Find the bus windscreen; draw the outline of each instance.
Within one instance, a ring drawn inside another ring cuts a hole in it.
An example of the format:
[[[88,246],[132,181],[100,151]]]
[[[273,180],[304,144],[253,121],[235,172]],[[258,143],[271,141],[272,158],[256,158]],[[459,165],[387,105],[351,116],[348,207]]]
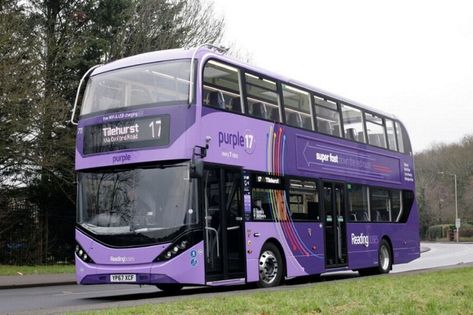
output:
[[[191,225],[198,223],[198,211],[196,211],[196,202],[197,194],[195,180],[189,179],[189,169],[187,163],[153,168],[141,168],[129,170],[120,170],[83,173],[79,173],[79,202],[77,222],[85,231],[100,239],[106,244],[118,246],[145,245],[142,243],[154,243],[166,241],[176,233]],[[114,244],[109,244],[111,239],[115,239]]]
[[[91,77],[88,82],[82,106],[81,115],[85,115],[93,113],[110,111],[115,109],[131,107],[147,104],[160,105],[187,104],[189,96],[190,60],[184,59],[154,63],[120,69],[96,75]]]

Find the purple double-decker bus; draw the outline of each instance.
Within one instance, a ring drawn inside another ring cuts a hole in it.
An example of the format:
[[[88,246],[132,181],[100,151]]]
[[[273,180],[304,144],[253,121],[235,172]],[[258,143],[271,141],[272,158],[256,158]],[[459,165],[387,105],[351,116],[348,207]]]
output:
[[[389,273],[393,264],[407,263],[420,256],[418,212],[414,195],[414,166],[409,137],[402,123],[394,116],[224,56],[216,48],[202,46],[196,49],[165,50],[133,56],[93,68],[84,76],[78,90],[81,107],[77,130],[76,167],[78,175],[76,270],[78,284],[97,284],[118,283],[155,285],[162,290],[176,290],[189,285],[228,285],[255,283],[262,287],[276,286],[284,279],[343,270],[357,270],[361,274]]]

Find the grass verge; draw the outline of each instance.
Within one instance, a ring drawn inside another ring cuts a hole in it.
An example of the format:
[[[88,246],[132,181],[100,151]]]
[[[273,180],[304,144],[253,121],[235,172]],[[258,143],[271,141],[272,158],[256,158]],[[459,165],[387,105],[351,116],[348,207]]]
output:
[[[317,283],[302,287],[293,288],[289,286],[280,291],[272,291],[264,290],[226,296],[194,298],[184,298],[177,302],[147,305],[127,308],[119,308],[83,313],[100,315],[107,314],[463,314],[473,312],[473,267],[440,271],[417,274],[369,277],[337,282]]]
[[[74,273],[75,269],[74,265],[47,265],[25,266],[3,265],[0,265],[0,276],[23,275],[47,274],[70,273]]]

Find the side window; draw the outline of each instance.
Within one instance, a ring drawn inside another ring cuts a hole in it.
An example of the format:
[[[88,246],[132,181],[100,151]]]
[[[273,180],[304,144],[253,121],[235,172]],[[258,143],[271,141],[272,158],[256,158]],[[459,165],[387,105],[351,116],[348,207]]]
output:
[[[335,102],[318,97],[314,95],[314,99],[316,111],[316,116],[317,130],[321,133],[341,137],[342,133],[341,129],[341,125],[340,112],[338,111],[338,107]]]
[[[401,210],[402,208],[401,214],[399,217],[399,222],[405,223],[408,219],[414,202],[414,192],[409,190],[403,190],[401,196],[402,196],[401,205],[402,203]]]
[[[253,188],[252,193],[253,220],[272,220],[273,218],[271,207],[271,190],[262,188]]]
[[[349,221],[352,222],[366,222],[370,221],[370,216],[368,198],[368,189],[365,185],[351,184],[347,184],[348,194],[348,199]]]
[[[203,91],[203,104],[209,106],[225,110],[241,113],[242,109],[240,95],[239,69],[211,60],[206,63],[204,70],[204,76],[203,80],[204,84]]]
[[[398,140],[399,150],[402,153],[410,153],[413,151],[412,150],[409,138],[407,132],[404,127],[400,123],[396,121],[395,123],[396,129],[396,135]]]
[[[394,124],[392,120],[388,119],[386,119],[386,128],[387,132],[388,146],[390,150],[398,151],[397,150],[396,135],[395,133]]]
[[[280,122],[280,112],[278,92],[276,82],[249,74],[245,74],[248,109],[250,115],[259,118]]]
[[[390,198],[391,214],[391,221],[394,222],[399,222],[402,214],[401,199],[402,201],[402,192],[399,190],[390,190],[390,194],[391,200]]]
[[[376,222],[391,222],[391,211],[389,193],[388,189],[378,188],[370,188],[370,203],[371,221]]]
[[[285,114],[286,123],[291,126],[312,130],[313,130],[312,117],[312,113],[310,103],[310,98],[309,93],[303,91],[284,84],[282,86]]]
[[[401,127],[400,123],[396,121],[395,123],[396,129],[396,136],[398,141],[399,147],[399,152],[404,153],[405,153],[404,146],[403,136],[402,134]]]
[[[368,137],[368,142],[369,144],[384,148],[387,148],[386,141],[386,135],[384,126],[383,119],[373,114],[365,113],[367,133]]]
[[[290,180],[289,195],[289,205],[291,213],[292,220],[303,220],[318,221],[320,220],[319,205],[319,198],[317,190],[316,183],[312,181]]]
[[[364,129],[363,116],[361,110],[352,107],[344,104],[342,104],[342,112],[343,122],[345,134],[345,138],[355,141],[365,143],[365,136]]]
[[[404,148],[406,153],[410,153],[412,156],[412,149],[409,136],[408,135],[407,130],[403,127],[405,126],[401,125],[401,128],[404,140]]]

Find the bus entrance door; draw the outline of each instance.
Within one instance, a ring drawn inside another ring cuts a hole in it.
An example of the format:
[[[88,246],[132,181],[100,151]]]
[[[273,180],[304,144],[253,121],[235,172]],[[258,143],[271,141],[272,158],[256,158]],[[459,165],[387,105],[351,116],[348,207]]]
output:
[[[242,201],[242,185],[241,170],[235,169],[209,168],[204,171],[204,214],[205,224],[204,229],[206,265],[206,282],[233,279],[240,279],[245,277],[244,234],[244,229]]]
[[[338,267],[347,265],[346,227],[345,202],[345,184],[329,182],[323,182],[323,200],[324,214],[325,236],[325,257],[326,267],[329,268]]]

